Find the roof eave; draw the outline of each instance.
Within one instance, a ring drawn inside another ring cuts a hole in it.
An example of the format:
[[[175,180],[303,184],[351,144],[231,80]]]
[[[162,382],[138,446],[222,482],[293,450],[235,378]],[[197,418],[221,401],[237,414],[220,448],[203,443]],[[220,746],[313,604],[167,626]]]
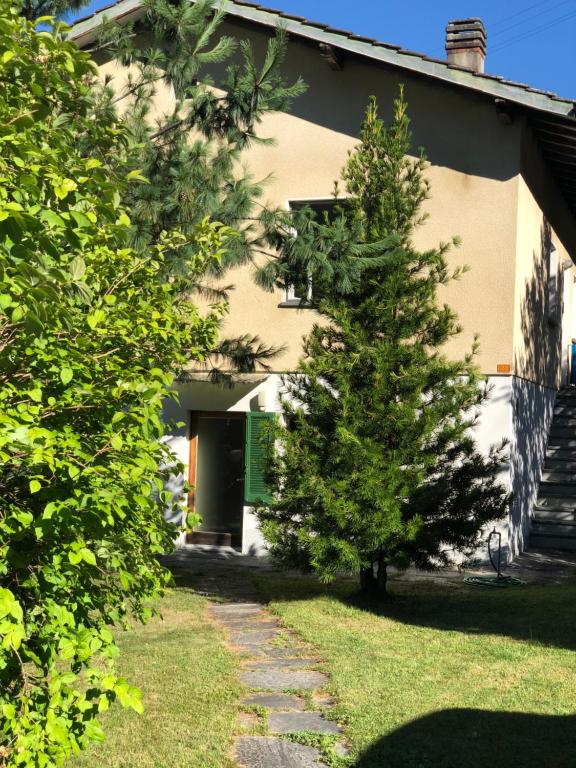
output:
[[[447,84],[463,87],[497,99],[502,99],[521,106],[560,117],[574,117],[574,102],[506,82],[499,78],[483,75],[414,53],[396,50],[394,46],[347,37],[341,33],[324,28],[251,5],[245,5],[226,0],[214,4],[233,16],[275,29],[280,24],[291,34],[321,43],[404,70],[431,77]],[[69,35],[81,47],[88,45],[96,38],[98,28],[104,19],[134,21],[143,16],[145,12],[141,0],[122,0],[115,4],[74,25]]]

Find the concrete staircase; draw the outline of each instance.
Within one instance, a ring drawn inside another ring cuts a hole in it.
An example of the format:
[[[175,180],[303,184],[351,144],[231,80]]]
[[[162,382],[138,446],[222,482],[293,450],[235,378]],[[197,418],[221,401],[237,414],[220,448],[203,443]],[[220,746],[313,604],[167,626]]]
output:
[[[576,550],[576,388],[564,388],[558,393],[548,443],[544,467],[531,525],[529,546],[543,549]]]

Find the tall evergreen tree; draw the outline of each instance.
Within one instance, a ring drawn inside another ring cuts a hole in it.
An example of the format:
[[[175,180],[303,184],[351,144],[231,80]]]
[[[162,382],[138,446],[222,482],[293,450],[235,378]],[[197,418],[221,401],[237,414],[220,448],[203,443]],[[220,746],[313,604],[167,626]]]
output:
[[[484,525],[505,515],[509,496],[497,480],[502,447],[483,457],[477,450],[471,431],[484,394],[472,350],[463,360],[449,360],[442,352],[443,345],[461,331],[450,307],[438,303],[437,289],[460,276],[461,270],[451,271],[447,263],[448,244],[420,252],[412,243],[413,230],[422,220],[421,207],[429,192],[423,155],[410,159],[411,135],[403,93],[394,104],[394,119],[387,130],[378,116],[375,99],[369,103],[358,147],[351,153],[343,173],[347,195],[334,222],[325,221],[304,232],[304,242],[286,251],[275,269],[280,281],[289,273],[312,275],[312,304],[323,317],[306,339],[298,372],[286,378],[283,405],[286,427],[275,427],[277,449],[272,457],[270,479],[275,490],[272,503],[258,512],[274,555],[286,563],[314,569],[327,581],[340,571],[359,571],[364,590],[385,593],[387,565],[430,567],[448,564],[454,553],[474,551]],[[356,242],[364,258],[339,260],[344,242]]]
[[[32,21],[44,16],[60,17],[67,12],[77,10],[84,7],[89,4],[90,0],[23,0],[21,7],[21,14],[27,20]]]
[[[226,273],[234,267],[256,261],[269,244],[268,229],[275,216],[262,202],[263,187],[242,165],[243,154],[254,144],[272,142],[257,133],[266,114],[289,109],[292,100],[306,89],[302,79],[288,85],[281,71],[286,52],[286,34],[281,30],[269,41],[262,62],[258,64],[251,44],[222,34],[223,10],[214,11],[212,0],[145,0],[146,16],[138,25],[107,24],[97,48],[111,51],[117,61],[127,68],[125,83],[108,82],[101,94],[99,110],[104,113],[119,107],[131,137],[127,160],[128,166],[139,169],[149,182],[133,188],[126,202],[132,213],[134,245],[139,248],[157,241],[162,232],[175,228],[192,238],[198,223],[207,216],[237,231],[223,260],[190,286],[209,300],[225,298],[231,287],[223,284]],[[213,373],[217,379],[223,373],[215,365],[225,360],[234,369],[248,372],[267,365],[276,352],[256,337],[245,336],[223,340],[215,351]],[[187,248],[174,252],[174,269],[188,262]],[[168,95],[169,110],[158,115],[157,98]]]

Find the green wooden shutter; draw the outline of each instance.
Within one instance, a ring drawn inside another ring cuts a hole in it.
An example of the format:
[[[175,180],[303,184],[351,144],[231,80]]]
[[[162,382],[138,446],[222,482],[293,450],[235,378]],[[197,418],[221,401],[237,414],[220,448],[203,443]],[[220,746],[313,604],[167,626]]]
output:
[[[257,412],[246,412],[245,477],[245,502],[251,504],[261,502],[267,503],[270,499],[270,491],[264,480],[266,455],[266,437],[268,433],[268,427],[276,417],[275,413]]]

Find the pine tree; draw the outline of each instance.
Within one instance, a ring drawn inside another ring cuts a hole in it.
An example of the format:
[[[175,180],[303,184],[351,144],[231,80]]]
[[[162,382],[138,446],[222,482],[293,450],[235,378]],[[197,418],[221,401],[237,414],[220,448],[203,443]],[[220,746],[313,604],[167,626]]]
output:
[[[146,16],[141,26],[107,24],[97,48],[111,51],[116,60],[128,68],[126,83],[120,87],[112,80],[102,89],[97,115],[120,107],[124,124],[132,137],[127,153],[127,167],[140,170],[148,182],[132,189],[126,203],[132,214],[133,244],[139,248],[158,241],[163,231],[177,230],[192,237],[198,225],[206,216],[235,230],[236,236],[228,240],[226,257],[189,287],[209,300],[224,300],[232,286],[222,284],[229,269],[254,261],[268,248],[270,223],[277,215],[262,204],[263,186],[242,167],[243,154],[252,144],[272,141],[257,134],[265,114],[289,109],[292,100],[306,89],[302,79],[288,85],[281,72],[286,53],[286,34],[281,30],[269,41],[263,62],[258,66],[251,44],[221,34],[224,11],[214,11],[212,0],[177,0],[148,0]],[[223,362],[242,373],[265,367],[276,352],[255,336],[246,335],[221,341],[212,358],[214,380],[230,379],[216,364]],[[155,116],[156,97],[163,89],[174,96],[169,113]],[[174,269],[188,262],[189,255],[185,246],[174,253]],[[145,49],[136,33],[146,30]],[[221,74],[216,84],[211,73],[216,67]]]
[[[387,565],[430,567],[448,565],[454,553],[475,550],[484,525],[505,515],[509,497],[497,480],[502,447],[485,456],[479,454],[470,431],[485,393],[473,359],[475,348],[463,360],[450,360],[441,352],[444,344],[461,331],[450,307],[438,304],[437,288],[461,276],[461,270],[451,271],[447,263],[448,244],[422,252],[412,244],[413,229],[422,222],[421,207],[429,192],[424,154],[410,159],[411,135],[403,92],[395,102],[393,121],[387,130],[378,117],[375,99],[369,103],[358,147],[351,153],[343,173],[347,193],[335,222],[326,221],[304,232],[303,243],[286,252],[276,267],[277,279],[300,270],[313,277],[313,305],[322,317],[305,341],[304,356],[296,373],[286,377],[283,404],[285,427],[275,427],[276,449],[271,461],[270,480],[275,491],[273,503],[258,512],[274,555],[285,563],[313,569],[326,581],[342,571],[358,571],[364,590],[385,593]],[[362,258],[339,260],[338,255],[354,253],[353,242]]]
[[[77,10],[84,7],[89,4],[90,0],[24,0],[21,5],[21,15],[26,19],[30,21],[46,16],[60,17],[68,12]]]

